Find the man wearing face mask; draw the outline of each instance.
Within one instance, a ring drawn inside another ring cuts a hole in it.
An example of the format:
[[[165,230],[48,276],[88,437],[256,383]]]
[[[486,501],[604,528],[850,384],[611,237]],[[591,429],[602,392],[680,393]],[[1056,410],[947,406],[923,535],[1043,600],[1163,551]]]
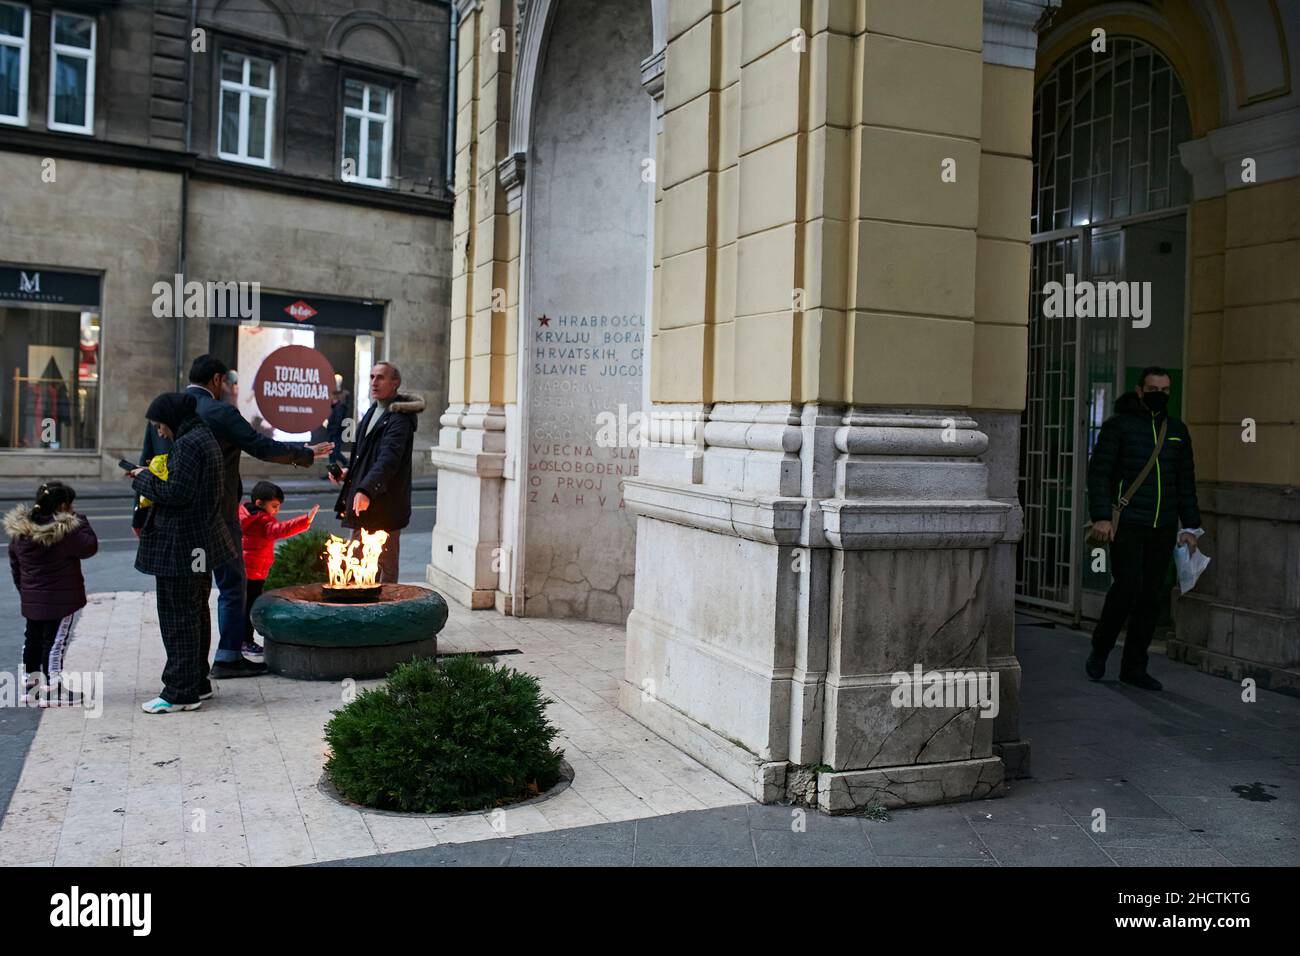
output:
[[[1193,454],[1187,425],[1167,414],[1171,381],[1166,369],[1153,366],[1141,371],[1136,390],[1122,395],[1115,404],[1115,414],[1102,425],[1088,468],[1087,485],[1089,510],[1095,536],[1110,542],[1110,569],[1113,580],[1092,638],[1092,652],[1086,663],[1087,676],[1098,681],[1105,675],[1106,660],[1127,618],[1128,623],[1119,676],[1121,681],[1144,689],[1160,690],[1162,685],[1147,673],[1148,653],[1158,614],[1158,599],[1176,543],[1184,543],[1195,553],[1201,521],[1197,503]],[[1141,484],[1132,489],[1159,444],[1159,451]],[[1117,527],[1111,519],[1117,503],[1123,505]]]

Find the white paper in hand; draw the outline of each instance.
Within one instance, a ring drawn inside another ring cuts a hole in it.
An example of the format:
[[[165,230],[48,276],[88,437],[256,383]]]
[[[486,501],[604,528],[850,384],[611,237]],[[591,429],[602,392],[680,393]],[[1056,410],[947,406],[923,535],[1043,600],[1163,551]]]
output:
[[[1180,592],[1185,594],[1192,590],[1201,575],[1209,564],[1211,560],[1199,547],[1194,554],[1189,553],[1188,545],[1180,544],[1174,549],[1174,555],[1179,584]]]

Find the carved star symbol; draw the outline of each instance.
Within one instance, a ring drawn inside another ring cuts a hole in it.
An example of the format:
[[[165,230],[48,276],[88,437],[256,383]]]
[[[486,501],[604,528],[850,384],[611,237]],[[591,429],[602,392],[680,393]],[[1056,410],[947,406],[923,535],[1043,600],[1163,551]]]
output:
[[[542,316],[537,319],[541,327],[549,327],[550,321],[550,317],[545,315]]]

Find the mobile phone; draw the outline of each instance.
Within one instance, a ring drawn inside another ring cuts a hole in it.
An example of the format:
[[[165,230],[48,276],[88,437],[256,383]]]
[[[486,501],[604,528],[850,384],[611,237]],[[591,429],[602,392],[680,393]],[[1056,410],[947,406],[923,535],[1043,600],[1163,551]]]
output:
[[[327,469],[328,473],[337,481],[342,480],[342,467],[336,463],[331,463]]]
[[[131,471],[142,466],[130,462],[125,459],[120,459],[118,463],[119,467],[126,471]]]

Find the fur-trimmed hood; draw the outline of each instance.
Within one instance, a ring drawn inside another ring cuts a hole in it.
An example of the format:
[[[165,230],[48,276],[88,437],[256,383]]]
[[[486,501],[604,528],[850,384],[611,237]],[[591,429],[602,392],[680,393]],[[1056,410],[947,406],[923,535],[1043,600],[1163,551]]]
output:
[[[406,393],[398,392],[388,406],[388,412],[419,414],[425,410],[425,400],[421,394],[412,392]]]
[[[71,512],[56,512],[48,522],[39,522],[32,517],[32,509],[28,506],[19,506],[14,508],[5,515],[3,523],[6,531],[12,538],[27,537],[47,548],[56,544],[79,527],[82,523],[80,516]]]

